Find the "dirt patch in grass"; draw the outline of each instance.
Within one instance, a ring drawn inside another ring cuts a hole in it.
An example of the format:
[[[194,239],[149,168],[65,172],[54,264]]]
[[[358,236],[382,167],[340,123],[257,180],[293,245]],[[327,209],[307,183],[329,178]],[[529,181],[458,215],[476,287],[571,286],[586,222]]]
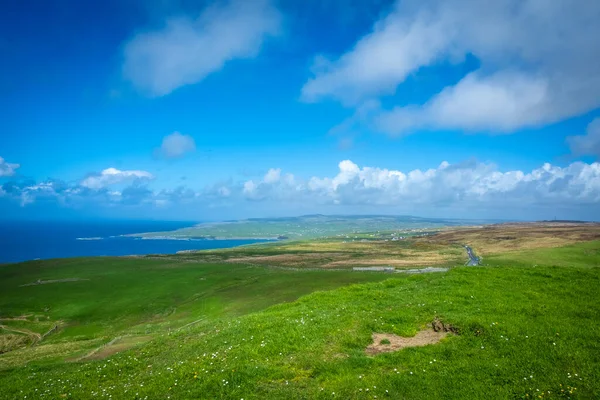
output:
[[[16,317],[0,317],[0,321],[28,321],[28,318],[32,315],[30,314],[26,315],[24,315]]]
[[[462,262],[465,257],[463,250],[458,257],[454,254],[443,254],[439,252],[402,250],[390,253],[386,253],[386,249],[383,249],[375,256],[368,253],[348,253],[335,252],[327,253],[321,252],[297,254],[283,254],[259,256],[251,256],[230,258],[225,262],[238,263],[248,263],[272,266],[299,267],[345,268],[380,265],[403,267],[411,267],[427,265],[444,265],[453,264],[457,262]],[[444,246],[445,250],[449,246]],[[380,256],[383,252],[384,257]]]
[[[153,336],[128,336],[116,338],[107,344],[96,349],[86,355],[85,356],[73,361],[87,361],[105,359],[115,354],[145,343],[151,340]]]
[[[448,260],[436,255],[423,255],[425,256],[405,259],[381,258],[374,258],[356,259],[332,261],[324,265],[325,268],[332,267],[336,268],[339,267],[350,267],[355,266],[359,267],[368,266],[385,266],[406,267],[410,267],[426,265],[444,265],[448,264]]]
[[[0,329],[9,332],[11,332],[24,335],[29,337],[32,342],[32,343],[36,343],[40,341],[42,339],[42,335],[36,332],[23,328],[16,328],[4,325],[0,325]]]
[[[373,333],[372,337],[373,343],[367,347],[365,351],[369,355],[375,355],[381,353],[398,351],[410,347],[419,347],[437,343],[449,334],[447,332],[441,331],[437,332],[433,329],[421,330],[413,337],[402,337],[394,334],[382,333]]]
[[[13,350],[24,347],[31,344],[31,340],[28,336],[24,335],[16,334],[2,334],[0,337],[0,354],[6,353]]]
[[[26,284],[20,285],[21,287],[32,286],[47,284],[58,283],[72,282],[85,281],[89,281],[89,279],[81,278],[64,278],[66,279],[46,280],[37,280],[37,281]]]
[[[342,253],[306,253],[304,254],[285,254],[253,256],[237,257],[227,259],[225,262],[238,263],[245,263],[266,265],[273,266],[287,266],[292,267],[315,266],[319,266],[332,260],[333,259],[346,258],[350,257]]]
[[[436,317],[431,324],[431,328],[419,331],[414,337],[402,337],[394,334],[382,333],[373,333],[372,336],[373,343],[367,347],[365,351],[369,355],[375,355],[381,353],[398,351],[410,347],[419,347],[438,343],[449,334],[454,333],[458,333],[458,329],[450,324],[445,324]]]
[[[39,361],[51,359],[61,359],[90,351],[94,347],[99,345],[99,339],[92,339],[94,340],[69,342],[63,343],[42,344],[35,346],[26,346],[0,355],[0,371],[21,366],[33,361]]]

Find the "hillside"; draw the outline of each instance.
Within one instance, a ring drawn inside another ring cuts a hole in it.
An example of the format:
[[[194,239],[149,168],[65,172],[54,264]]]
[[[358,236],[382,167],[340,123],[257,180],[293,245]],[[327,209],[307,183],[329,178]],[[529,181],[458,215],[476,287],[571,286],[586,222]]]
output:
[[[163,237],[176,238],[227,239],[233,238],[266,239],[288,238],[295,239],[308,239],[322,237],[330,237],[342,235],[349,236],[353,233],[367,233],[380,234],[384,232],[401,231],[407,234],[416,233],[447,226],[472,225],[480,222],[462,220],[422,218],[409,216],[384,216],[380,215],[344,216],[306,215],[308,216],[277,218],[262,218],[199,224],[193,227],[166,232],[153,232],[136,234],[131,236],[146,238],[159,238]]]
[[[37,261],[0,267],[0,312],[4,353],[0,355],[0,398],[68,398],[277,399],[468,398],[598,398],[600,394],[600,329],[596,323],[600,310],[597,289],[600,279],[600,241],[594,240],[598,227],[578,225],[561,232],[539,224],[523,227],[464,228],[395,242],[379,240],[344,244],[343,240],[286,242],[188,254],[124,258],[101,258]],[[467,254],[446,261],[456,266],[447,271],[416,275],[355,272],[325,265],[338,260],[367,259],[379,248],[380,257],[418,259],[424,245],[430,255],[467,238],[479,253],[485,254],[483,267],[463,267]],[[312,251],[316,256],[293,267],[284,257],[281,266],[272,257],[295,254],[305,255]],[[495,235],[507,237],[512,251],[495,252]],[[400,342],[425,345],[393,351]],[[432,322],[445,327],[449,332],[432,332]]]

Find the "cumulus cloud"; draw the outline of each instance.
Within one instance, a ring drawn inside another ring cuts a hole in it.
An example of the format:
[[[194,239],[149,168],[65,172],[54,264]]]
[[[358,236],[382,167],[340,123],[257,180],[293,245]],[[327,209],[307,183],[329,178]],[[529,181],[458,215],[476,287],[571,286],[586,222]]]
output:
[[[283,200],[293,197],[296,192],[302,189],[302,185],[296,181],[295,177],[291,174],[281,175],[281,169],[275,169],[273,168],[268,170],[268,171],[261,180],[257,181],[251,180],[244,182],[242,192],[245,198],[249,200],[263,200],[269,198],[277,198]]]
[[[331,213],[358,212],[383,213],[450,214],[457,217],[489,217],[491,213],[509,218],[519,215],[553,215],[555,209],[569,210],[565,215],[595,219],[600,218],[600,163],[575,162],[565,166],[558,166],[547,163],[529,171],[514,170],[504,171],[493,164],[469,160],[454,164],[444,162],[430,169],[401,170],[358,165],[349,159],[339,162],[337,173],[327,176],[298,177],[277,168],[271,169],[261,178],[239,182],[217,183],[200,190],[179,186],[174,188],[154,189],[146,181],[151,175],[142,171],[121,171],[109,169],[94,177],[89,177],[77,184],[50,180],[39,182],[28,181],[6,182],[0,188],[3,199],[12,199],[23,206],[38,201],[55,201],[63,206],[86,204],[115,207],[147,206],[176,207],[183,205],[203,208],[218,207],[231,210],[256,209],[287,211],[302,209],[308,212],[322,212],[326,210]],[[110,186],[118,183],[124,184],[117,189]]]
[[[169,158],[179,158],[183,156],[188,153],[194,152],[196,149],[196,145],[194,140],[192,136],[180,134],[179,132],[175,132],[169,135],[168,135],[163,138],[161,146],[158,150],[158,152],[162,157]]]
[[[375,23],[370,33],[358,40],[354,47],[336,59],[316,58],[313,77],[306,82],[302,90],[302,98],[308,102],[330,97],[353,105],[401,91],[404,80],[426,67],[434,67],[443,62],[458,63],[467,55],[474,55],[480,62],[480,67],[462,78],[457,84],[444,88],[424,104],[404,105],[382,110],[372,119],[373,127],[390,134],[398,135],[422,128],[453,128],[474,131],[509,133],[524,127],[540,126],[584,113],[600,106],[600,70],[596,66],[600,64],[600,24],[595,23],[600,17],[600,3],[582,0],[574,1],[504,0],[489,3],[474,0],[430,1],[405,0],[398,2],[389,14]]]
[[[196,19],[185,17],[167,19],[165,26],[161,30],[139,33],[125,45],[123,73],[125,78],[131,81],[136,87],[152,96],[160,96],[165,95],[182,86],[199,82],[211,73],[219,70],[229,61],[236,59],[253,58],[258,54],[267,37],[277,35],[280,29],[281,16],[268,0],[231,0],[231,1],[207,7]]]
[[[4,160],[4,158],[0,157],[0,177],[9,177],[14,175],[16,171],[20,166],[19,164],[9,163]]]
[[[265,183],[274,183],[279,181],[281,176],[281,169],[276,169],[272,168],[267,172],[263,179]]]
[[[472,160],[457,164],[441,163],[438,167],[424,170],[401,171],[375,167],[361,167],[348,159],[339,163],[339,170],[336,175],[328,177],[313,177],[303,181],[293,177],[269,182],[264,179],[258,182],[248,180],[244,185],[243,191],[246,198],[257,201],[288,201],[293,200],[314,205],[325,204],[344,206],[378,207],[383,206],[393,210],[405,207],[456,207],[464,209],[493,207],[506,210],[510,208],[524,209],[539,206],[575,207],[584,205],[596,207],[600,199],[600,163],[589,164],[577,162],[564,167],[553,166],[547,163],[538,168],[528,172],[518,170],[502,172],[493,164],[482,163]]]
[[[225,198],[231,196],[231,191],[228,187],[224,186],[222,186],[218,188],[218,193],[220,196]]]
[[[111,185],[141,181],[150,180],[154,178],[152,174],[146,171],[136,170],[127,170],[123,171],[115,168],[107,168],[98,174],[92,175],[87,177],[81,181],[80,185],[85,188],[94,189],[101,189]]]
[[[577,156],[588,155],[595,156],[596,158],[600,158],[600,118],[596,118],[589,124],[585,135],[567,137],[567,142],[572,153]]]
[[[155,192],[147,186],[148,181],[154,177],[146,171],[123,171],[113,168],[108,168],[97,174],[88,176],[79,182],[68,182],[52,179],[36,182],[32,180],[16,180],[7,182],[0,186],[0,197],[18,202],[23,207],[35,202],[53,202],[61,206],[69,207],[84,204],[91,204],[95,206],[136,205],[156,202],[165,197],[165,191]],[[115,190],[111,185],[119,185],[120,190]]]

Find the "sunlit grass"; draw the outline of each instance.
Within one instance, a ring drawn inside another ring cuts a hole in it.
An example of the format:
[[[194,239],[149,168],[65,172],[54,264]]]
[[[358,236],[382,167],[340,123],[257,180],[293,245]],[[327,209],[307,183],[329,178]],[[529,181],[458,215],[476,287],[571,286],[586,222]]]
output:
[[[232,399],[295,398],[426,398],[525,398],[542,395],[557,398],[564,389],[571,397],[594,398],[600,394],[599,376],[600,330],[595,322],[600,312],[596,290],[600,277],[599,269],[542,267],[520,268],[506,266],[501,268],[458,268],[447,273],[398,278],[376,283],[352,286],[306,296],[293,303],[275,306],[266,311],[236,318],[222,318],[158,337],[147,345],[98,361],[71,364],[35,365],[5,371],[0,381],[10,394],[32,396],[42,391],[51,397],[91,398],[96,397],[131,398],[228,398]],[[436,316],[459,328],[459,334],[447,338],[438,344],[370,357],[364,353],[374,331],[406,336],[426,327]]]
[[[29,398],[240,399],[307,399],[440,398],[473,399],[510,398],[600,398],[600,301],[598,296],[600,240],[561,247],[516,249],[508,253],[484,255],[484,267],[457,267],[447,272],[410,276],[340,271],[274,269],[228,262],[229,258],[287,255],[318,254],[315,259],[341,260],[346,252],[310,251],[344,243],[290,243],[177,256],[142,258],[96,258],[24,263],[0,269],[0,308],[4,323],[23,330],[30,324],[40,333],[50,324],[60,323],[60,330],[35,346],[28,346],[0,355],[0,398]],[[458,331],[435,344],[371,356],[365,350],[372,342],[373,332],[410,337],[427,328],[435,318],[453,326]],[[443,251],[443,242],[428,238],[424,243],[380,244],[381,255],[375,253],[377,243],[354,244],[350,254],[356,257],[395,257],[406,250],[418,252]],[[21,287],[23,282],[73,277],[90,280]],[[464,251],[457,243],[446,251]],[[219,258],[208,263],[205,257]]]

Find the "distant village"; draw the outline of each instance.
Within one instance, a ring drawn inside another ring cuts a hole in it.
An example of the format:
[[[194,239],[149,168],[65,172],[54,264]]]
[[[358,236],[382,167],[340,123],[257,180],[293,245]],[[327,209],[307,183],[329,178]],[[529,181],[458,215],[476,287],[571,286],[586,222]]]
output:
[[[397,232],[393,232],[390,234],[377,232],[373,234],[368,235],[370,239],[362,237],[362,238],[356,235],[337,235],[338,237],[342,237],[350,240],[344,240],[343,243],[354,242],[368,242],[374,240],[379,240],[383,239],[385,242],[392,241],[398,241],[407,239],[409,237],[422,237],[429,236],[435,234],[435,232],[427,231],[420,229],[411,229]],[[352,232],[356,234],[360,232]]]

